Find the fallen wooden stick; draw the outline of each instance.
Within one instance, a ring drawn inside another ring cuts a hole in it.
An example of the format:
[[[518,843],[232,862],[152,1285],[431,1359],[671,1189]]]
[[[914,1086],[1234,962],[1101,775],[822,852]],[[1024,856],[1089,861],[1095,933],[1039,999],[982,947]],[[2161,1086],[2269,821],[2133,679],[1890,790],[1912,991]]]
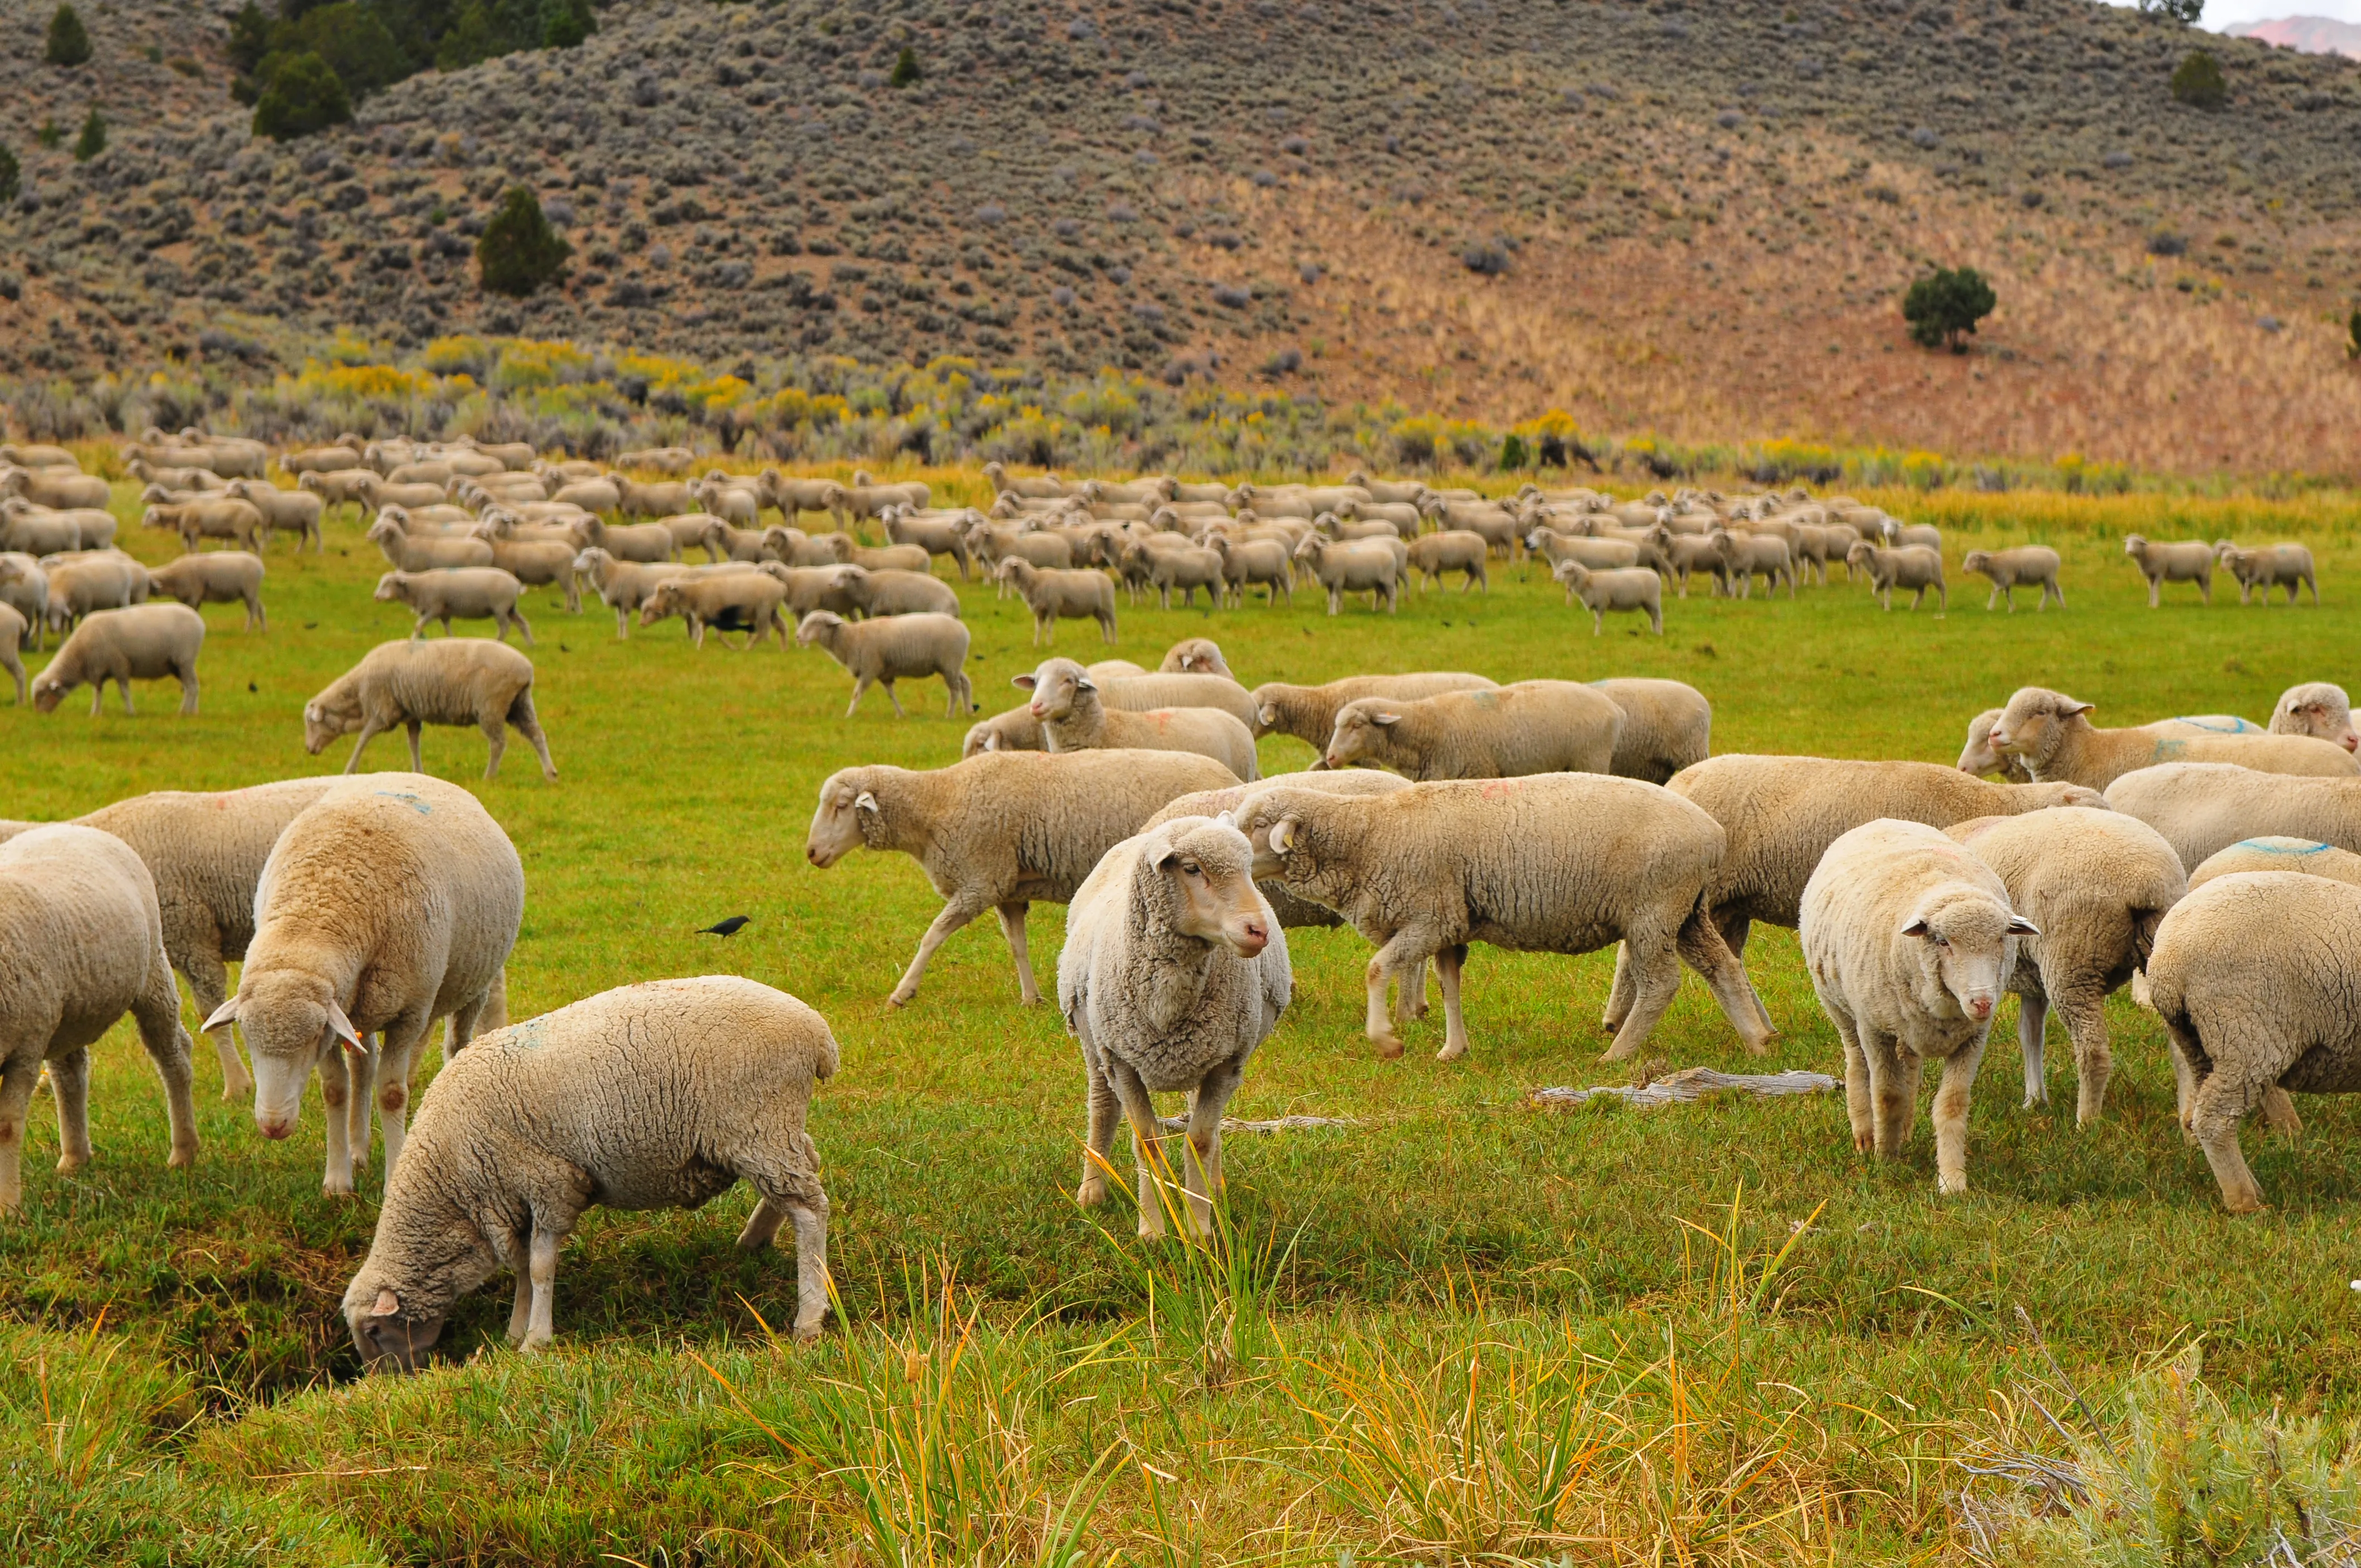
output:
[[[1356,1120],[1299,1114],[1292,1114],[1271,1120],[1254,1121],[1224,1118],[1221,1128],[1224,1135],[1235,1133],[1271,1133],[1328,1127],[1349,1127],[1359,1125]],[[1168,1116],[1160,1119],[1160,1125],[1167,1131],[1175,1132],[1184,1130],[1188,1124],[1184,1116]]]
[[[1614,1097],[1642,1108],[1689,1102],[1721,1092],[1737,1091],[1767,1097],[1828,1092],[1839,1087],[1839,1080],[1826,1074],[1805,1071],[1731,1075],[1704,1066],[1683,1069],[1639,1085],[1606,1085],[1585,1088],[1553,1087],[1532,1091],[1531,1100],[1543,1107],[1565,1107],[1583,1103],[1596,1097]]]

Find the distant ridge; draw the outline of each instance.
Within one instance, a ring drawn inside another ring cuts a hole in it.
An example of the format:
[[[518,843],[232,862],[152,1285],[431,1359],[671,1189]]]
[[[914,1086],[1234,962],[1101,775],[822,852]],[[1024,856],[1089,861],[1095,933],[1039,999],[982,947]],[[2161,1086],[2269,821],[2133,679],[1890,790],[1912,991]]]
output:
[[[2225,31],[2229,36],[2247,38],[2308,53],[2341,55],[2361,60],[2361,25],[2330,18],[2300,16],[2230,26]]]

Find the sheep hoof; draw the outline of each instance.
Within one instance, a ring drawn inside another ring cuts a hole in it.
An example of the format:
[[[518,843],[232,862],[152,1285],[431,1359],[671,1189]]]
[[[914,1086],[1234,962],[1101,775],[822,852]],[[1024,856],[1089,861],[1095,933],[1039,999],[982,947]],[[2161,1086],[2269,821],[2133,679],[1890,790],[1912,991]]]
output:
[[[908,994],[897,992],[890,994],[885,1000],[888,1007],[897,1009],[906,1006],[911,998]]]
[[[80,1170],[86,1162],[82,1158],[71,1154],[61,1155],[56,1168],[58,1174],[70,1176]]]
[[[1437,1052],[1435,1059],[1439,1062],[1449,1062],[1457,1060],[1466,1056],[1468,1050],[1465,1041],[1455,1044],[1447,1043]]]
[[[1078,1206],[1086,1209],[1097,1207],[1104,1201],[1106,1197],[1106,1188],[1104,1182],[1084,1182],[1077,1191],[1076,1200]]]
[[[1404,1045],[1399,1036],[1388,1035],[1372,1036],[1372,1042],[1379,1058],[1383,1059],[1393,1059],[1400,1058],[1404,1053]]]
[[[1873,1152],[1874,1145],[1874,1135],[1871,1133],[1855,1133],[1853,1140],[1856,1152],[1864,1155]]]

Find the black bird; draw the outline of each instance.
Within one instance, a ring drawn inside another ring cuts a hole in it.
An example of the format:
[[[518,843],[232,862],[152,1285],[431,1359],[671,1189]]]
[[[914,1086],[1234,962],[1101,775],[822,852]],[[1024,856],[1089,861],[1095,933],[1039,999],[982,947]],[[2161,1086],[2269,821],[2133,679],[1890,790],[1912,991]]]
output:
[[[736,915],[724,919],[710,927],[700,929],[697,934],[709,934],[727,938],[732,936],[750,922],[751,916],[743,915]]]

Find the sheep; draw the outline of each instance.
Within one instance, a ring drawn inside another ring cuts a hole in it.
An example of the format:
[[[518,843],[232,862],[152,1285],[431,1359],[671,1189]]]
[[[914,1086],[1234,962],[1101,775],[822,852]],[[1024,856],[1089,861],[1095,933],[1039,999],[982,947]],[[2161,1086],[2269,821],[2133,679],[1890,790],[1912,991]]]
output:
[[[21,648],[29,623],[25,616],[5,601],[0,601],[0,669],[4,669],[15,679],[16,706],[24,706],[28,698],[27,677],[22,662]]]
[[[966,535],[967,523],[977,514],[965,510],[921,516],[906,508],[889,508],[881,517],[887,540],[894,545],[914,545],[925,551],[930,558],[939,555],[952,559],[962,582],[971,580],[972,556]]]
[[[1462,594],[1480,585],[1488,596],[1488,543],[1483,534],[1466,530],[1449,530],[1423,535],[1409,541],[1408,567],[1421,574],[1420,593],[1440,585],[1444,574],[1452,571],[1463,572]]]
[[[447,489],[454,477],[452,468],[445,462],[431,460],[413,460],[395,466],[385,474],[385,480],[391,485],[432,485]]]
[[[857,568],[834,565],[819,567],[788,567],[774,562],[764,562],[759,569],[786,586],[787,591],[780,610],[785,619],[796,621],[815,610],[826,610],[851,620],[863,613],[851,592],[852,576]]]
[[[1654,571],[1644,568],[1592,570],[1575,559],[1559,560],[1552,570],[1553,578],[1564,586],[1568,605],[1578,598],[1594,616],[1594,637],[1603,634],[1604,615],[1610,610],[1628,610],[1645,614],[1655,635],[1663,635],[1661,598],[1662,579]]]
[[[1717,597],[1735,590],[1729,578],[1727,564],[1719,547],[1709,535],[1669,535],[1664,548],[1666,568],[1676,583],[1678,595],[1685,598],[1688,596],[1689,579],[1696,572],[1704,571],[1711,576],[1710,591]]]
[[[315,553],[323,551],[322,519],[324,510],[324,499],[316,493],[282,489],[262,479],[243,478],[228,481],[225,493],[256,507],[267,533],[291,532],[296,536],[296,549],[300,552],[306,539],[311,542]]]
[[[728,477],[715,473],[691,485],[689,492],[702,513],[727,523],[742,525],[750,531],[757,530],[763,499],[760,491],[751,484],[731,481]]]
[[[1271,788],[1300,788],[1340,795],[1362,796],[1389,794],[1411,787],[1411,782],[1389,773],[1357,769],[1268,775],[1255,783],[1192,793],[1177,797],[1148,818],[1142,830],[1183,817],[1202,817],[1230,814],[1233,818],[1247,802]],[[1275,881],[1257,884],[1283,929],[1334,927],[1345,923],[1334,910],[1296,897]],[[1414,1017],[1425,1015],[1422,970],[1411,1012]]]
[[[719,633],[737,629],[748,634],[741,651],[748,651],[775,631],[782,650],[786,646],[786,630],[779,611],[787,593],[786,585],[764,572],[741,570],[706,576],[680,576],[654,584],[642,608],[640,624],[645,626],[675,613],[684,616],[693,645],[701,648],[708,624]]]
[[[1048,751],[1110,749],[1191,751],[1218,760],[1237,778],[1250,782],[1259,776],[1252,731],[1233,714],[1212,707],[1165,707],[1140,712],[1112,707],[1103,700],[1098,685],[1074,660],[1052,657],[1032,673],[1013,677],[1014,685],[1031,693],[1030,714],[1041,726]]]
[[[199,686],[196,665],[206,630],[199,612],[179,603],[155,603],[88,613],[30,685],[33,706],[42,713],[53,712],[65,694],[86,681],[93,687],[92,717],[96,718],[106,682],[115,682],[127,716],[133,712],[129,681],[177,677],[182,688],[181,716],[194,716],[198,711]]]
[[[763,548],[765,557],[795,568],[826,567],[838,565],[835,550],[829,544],[815,539],[796,528],[774,525],[763,531]]]
[[[1711,707],[1702,694],[1682,682],[1653,678],[1611,678],[1590,683],[1591,686],[1614,703],[1623,715],[1608,773],[1662,784],[1681,770],[1706,758],[1710,753]]]
[[[1880,532],[1884,543],[1890,547],[1904,547],[1916,546],[1932,549],[1939,553],[1943,544],[1939,528],[1927,524],[1905,525],[1889,516],[1883,519]]]
[[[1294,558],[1307,565],[1314,576],[1327,591],[1329,616],[1339,615],[1345,593],[1369,592],[1373,612],[1381,596],[1389,614],[1398,611],[1399,590],[1407,550],[1398,540],[1389,544],[1373,540],[1339,544],[1314,534],[1306,536],[1294,552]]]
[[[417,573],[444,568],[490,567],[495,558],[491,545],[483,539],[464,536],[445,537],[413,536],[401,520],[381,514],[367,532],[366,538],[378,546],[396,572]]]
[[[350,447],[339,444],[283,453],[279,461],[282,472],[299,477],[306,473],[359,469],[362,466],[361,454]]]
[[[129,846],[103,831],[76,824],[35,827],[0,844],[0,950],[11,955],[10,973],[0,992],[0,1216],[16,1214],[22,1203],[20,1160],[29,1102],[46,1063],[59,1118],[60,1175],[75,1173],[93,1157],[88,1127],[89,1048],[127,1011],[165,1087],[170,1134],[169,1167],[193,1166],[199,1145],[193,1108],[192,1051],[163,940],[155,886],[148,870]]]
[[[486,540],[493,551],[493,565],[512,576],[526,587],[555,586],[560,589],[567,613],[579,613],[582,607],[576,563],[579,551],[570,541],[553,539],[492,539]]]
[[[795,633],[797,645],[820,647],[855,676],[856,685],[845,717],[851,718],[871,684],[883,684],[897,717],[906,717],[895,692],[895,681],[939,674],[947,685],[948,713],[953,717],[975,709],[972,685],[963,668],[970,642],[969,629],[956,617],[930,613],[896,616],[856,624],[831,611],[815,610],[804,616]]]
[[[2227,540],[2216,543],[2215,551],[2219,562],[2239,584],[2241,606],[2248,604],[2251,590],[2260,587],[2264,606],[2268,607],[2274,588],[2285,587],[2290,607],[2297,603],[2300,588],[2309,586],[2316,609],[2320,602],[2312,551],[2301,543],[2280,543],[2256,549],[2243,549]]]
[[[1187,674],[1122,674],[1138,668],[1117,660],[1087,665],[1085,672],[1099,687],[1101,702],[1108,707],[1138,714],[1164,708],[1208,707],[1220,709],[1249,726],[1256,711],[1252,697],[1227,676]],[[973,725],[963,742],[962,757],[988,750],[1049,750],[1040,721],[1033,715],[1029,702]]]
[[[2198,586],[2203,603],[2210,607],[2212,576],[2215,564],[2214,551],[2202,541],[2153,543],[2139,533],[2126,535],[2124,551],[2147,580],[2151,608],[2159,608],[2161,586],[2168,582],[2193,582]]]
[[[301,473],[296,483],[299,492],[314,494],[321,498],[324,506],[356,505],[366,514],[371,510],[368,497],[380,477],[369,469],[357,467],[349,470],[329,471],[309,470]]]
[[[1718,527],[1707,538],[1724,563],[1724,573],[1739,598],[1750,598],[1754,576],[1764,577],[1767,597],[1773,595],[1780,581],[1784,578],[1792,599],[1796,597],[1796,576],[1788,542],[1774,534],[1734,532]]]
[[[1208,638],[1193,637],[1180,640],[1168,649],[1159,666],[1159,674],[1191,674],[1217,675],[1235,684],[1235,678],[1217,643]],[[1250,723],[1250,713],[1239,716]]]
[[[1030,609],[1034,622],[1033,646],[1054,642],[1054,626],[1058,619],[1095,619],[1104,642],[1112,645],[1117,639],[1113,582],[1097,571],[1046,569],[1013,555],[1000,560],[994,576],[1016,590]]]
[[[397,483],[373,475],[354,487],[356,499],[359,501],[364,515],[379,514],[389,507],[423,508],[445,502],[449,499],[446,488],[441,484],[419,482]]]
[[[2045,688],[2026,686],[2015,693],[1988,737],[1993,750],[2018,757],[2036,780],[2069,782],[2101,791],[2127,773],[2165,762],[2226,762],[2268,773],[2317,776],[2352,776],[2357,772],[2354,756],[2336,744],[2307,736],[2263,734],[2160,733],[2154,729],[2098,729],[2088,720],[2093,706]]]
[[[110,486],[104,478],[60,469],[0,466],[0,498],[19,497],[36,505],[55,509],[105,509],[110,499]]]
[[[153,596],[178,601],[193,609],[209,602],[242,602],[247,611],[246,630],[267,630],[267,620],[260,595],[265,565],[258,555],[238,551],[225,551],[208,554],[190,554],[148,572]]]
[[[689,551],[701,547],[707,549],[708,561],[718,561],[721,557],[711,543],[711,531],[717,526],[727,526],[723,519],[706,511],[688,511],[662,516],[655,520],[655,525],[663,527],[673,535],[675,558],[685,558]]]
[[[683,474],[696,463],[696,454],[689,447],[675,445],[664,447],[629,450],[619,453],[614,460],[619,467],[644,469],[670,475]]]
[[[2009,990],[2020,998],[2018,1028],[2026,1107],[2048,1103],[2043,1061],[2046,1013],[2054,1007],[2074,1047],[2079,1086],[2077,1125],[2088,1127],[2102,1113],[2113,1063],[2102,1003],[2146,964],[2158,922],[2188,889],[2180,861],[2159,834],[2130,816],[2102,809],[2066,807],[1956,823],[1945,831],[2003,878],[2012,906],[2040,927],[2041,935],[2024,944]]]
[[[423,724],[477,726],[490,742],[485,779],[495,778],[505,747],[505,727],[512,725],[535,750],[546,780],[558,777],[531,698],[534,670],[528,656],[492,640],[447,638],[438,643],[407,640],[379,644],[309,702],[302,712],[305,751],[315,757],[335,737],[358,730],[359,737],[343,773],[353,773],[362,751],[377,733],[401,726],[406,730],[413,771],[422,767],[421,731]]]
[[[112,545],[117,529],[110,513],[82,509],[61,510],[38,507],[16,498],[0,502],[0,549],[38,556]]]
[[[898,1008],[915,997],[928,963],[945,939],[988,910],[996,911],[1016,965],[1023,1004],[1040,1002],[1026,948],[1026,916],[1030,902],[1067,903],[1107,850],[1137,832],[1147,818],[1174,797],[1236,784],[1238,779],[1218,762],[1186,752],[1091,751],[1072,753],[991,752],[927,773],[878,764],[839,771],[823,783],[807,838],[807,859],[816,869],[828,870],[857,847],[911,854],[945,902],[887,1001]]]
[[[839,567],[845,594],[865,616],[878,617],[932,612],[958,618],[961,609],[957,594],[949,585],[926,573],[899,570],[868,570],[856,565]]]
[[[1399,481],[1385,481],[1374,479],[1365,472],[1356,470],[1346,477],[1346,484],[1364,492],[1376,501],[1383,503],[1417,503],[1425,496],[1431,493],[1422,483],[1415,480]]]
[[[696,499],[687,484],[676,479],[642,484],[617,472],[607,477],[616,493],[617,504],[611,510],[620,515],[653,519],[689,512]]]
[[[1176,481],[1168,477],[1149,477],[1125,482],[1116,482],[1099,479],[1084,480],[1080,488],[1084,498],[1092,501],[1142,502],[1170,500]]]
[[[790,478],[768,468],[756,477],[770,501],[790,525],[801,514],[827,514],[844,523],[850,521],[848,503],[843,486],[833,480]]]
[[[756,565],[774,558],[767,542],[767,531],[742,530],[717,519],[699,541],[713,561]]]
[[[54,467],[80,469],[79,462],[70,450],[55,444],[0,443],[0,461],[29,468]]]
[[[2307,735],[2338,744],[2350,753],[2361,746],[2361,737],[2352,721],[2349,699],[2344,688],[2328,682],[2312,682],[2291,686],[2281,696],[2267,726],[2269,733]]]
[[[264,1136],[280,1141],[294,1130],[306,1081],[317,1069],[326,1113],[324,1193],[350,1197],[357,1167],[366,1166],[368,1102],[374,1088],[389,1182],[401,1166],[412,1059],[436,1019],[450,1018],[445,1062],[462,1053],[500,989],[522,913],[525,885],[521,860],[507,836],[468,791],[421,773],[368,774],[336,784],[290,821],[270,850],[256,888],[254,927],[236,991],[202,1025],[208,1034],[236,1022],[245,1034],[255,1082],[254,1118]]]
[[[622,1210],[698,1207],[745,1178],[762,1199],[736,1240],[741,1253],[769,1246],[783,1221],[794,1221],[798,1303],[791,1332],[797,1341],[816,1338],[827,1308],[827,1199],[806,1116],[814,1086],[838,1070],[840,1049],[821,1015],[795,997],[740,976],[708,976],[622,986],[477,1038],[427,1086],[399,1169],[390,1176],[368,1254],[343,1297],[347,1329],[368,1370],[416,1371],[459,1298],[506,1266],[517,1277],[507,1339],[528,1353],[552,1342],[556,1255],[581,1213],[594,1203]]]
[[[1070,488],[1053,472],[1038,477],[1021,477],[1012,479],[1007,477],[1005,466],[996,461],[983,464],[981,473],[997,494],[1009,493],[1028,497],[1056,499],[1067,496]]]
[[[178,532],[187,551],[195,551],[203,539],[231,540],[241,551],[257,552],[265,525],[263,516],[252,503],[236,497],[225,496],[219,499],[192,501],[178,505],[163,504],[148,507],[142,519],[143,526],[160,526]]]
[[[2105,793],[2109,806],[2145,820],[2170,842],[2185,866],[2197,866],[2236,841],[2264,836],[2293,836],[2361,854],[2361,784],[2345,778],[2287,776],[2220,762],[2174,762],[2136,770],[2115,780]]]
[[[13,652],[22,647],[26,632],[29,630],[32,645],[37,650],[42,647],[49,617],[49,576],[36,559],[19,553],[0,552],[0,603],[20,616],[16,642],[1,644]]]
[[[1088,1095],[1088,1133],[1078,1202],[1086,1209],[1104,1201],[1112,1141],[1118,1111],[1130,1122],[1137,1160],[1140,1235],[1162,1237],[1170,1163],[1157,1153],[1167,1142],[1151,1098],[1156,1091],[1185,1091],[1189,1117],[1181,1157],[1180,1213],[1189,1235],[1210,1236],[1213,1196],[1222,1189],[1221,1120],[1248,1058],[1275,1027],[1293,992],[1285,937],[1252,878],[1253,849],[1227,818],[1184,817],[1147,830],[1111,848],[1073,896],[1057,975],[1060,1012],[1083,1049]]]
[[[2294,1130],[2286,1091],[2342,1094],[2361,1087],[2355,1033],[2361,998],[2356,996],[2350,955],[2361,942],[2361,890],[2331,878],[2282,871],[2223,876],[2192,890],[2162,922],[2147,971],[2150,997],[2173,1045],[2181,1125],[2206,1154],[2226,1207],[2235,1214],[2259,1212],[2265,1201],[2239,1147],[2238,1124],[2257,1105],[2284,1130]]]
[[[2059,552],[2044,546],[2026,546],[1994,551],[1970,551],[1960,564],[1964,572],[1986,576],[1994,586],[1987,601],[1987,612],[1998,602],[2005,604],[2010,613],[2014,612],[2013,591],[2016,586],[2038,586],[2037,610],[2043,610],[2053,597],[2063,610],[2065,602],[2059,578],[2061,563]]]
[[[1570,773],[1504,780],[1425,783],[1398,792],[1353,798],[1283,784],[1264,789],[1239,807],[1236,822],[1256,848],[1255,876],[1336,912],[1378,948],[1367,968],[1366,1034],[1383,1058],[1400,1057],[1403,1041],[1385,1005],[1389,981],[1401,981],[1401,1014],[1411,1014],[1425,961],[1435,960],[1447,1019],[1439,1061],[1464,1057],[1470,1043],[1461,1006],[1461,972],[1471,940],[1516,950],[1586,953],[1620,938],[1625,946],[1603,1023],[1615,1035],[1607,1059],[1628,1059],[1643,1044],[1678,989],[1682,958],[1697,969],[1734,1022],[1750,1016],[1744,973],[1705,918],[1699,896],[1722,851],[1723,833],[1702,810],[1650,784]]]
[[[1268,603],[1275,606],[1283,600],[1291,608],[1292,570],[1288,545],[1277,539],[1236,540],[1214,534],[1208,545],[1219,559],[1224,596],[1235,606],[1245,608],[1247,590],[1257,583],[1266,587]]]
[[[1996,751],[1991,743],[1990,733],[2002,717],[2004,709],[1991,708],[1981,712],[1970,720],[1966,741],[1956,765],[1961,772],[1979,776],[1999,773],[2005,782],[2019,784],[2035,782],[2020,758]]]
[[[929,487],[919,481],[880,483],[865,471],[856,469],[844,491],[846,510],[856,519],[878,517],[887,506],[906,506],[917,510],[927,509],[932,500]]]
[[[1353,676],[1314,687],[1273,682],[1254,689],[1249,697],[1255,706],[1254,731],[1257,737],[1274,732],[1290,735],[1317,749],[1324,749],[1332,735],[1337,712],[1349,702],[1364,696],[1383,696],[1409,701],[1446,692],[1497,689],[1497,683],[1482,675],[1457,672],[1422,672],[1404,674]]]
[[[2015,815],[2049,806],[2101,805],[2105,797],[2077,784],[2051,783],[2008,784],[1988,783],[1941,764],[1898,761],[1860,761],[1730,752],[1695,764],[1675,774],[1665,787],[1700,805],[1730,836],[1727,852],[1707,888],[1707,906],[1728,945],[1741,960],[1752,922],[1795,927],[1804,887],[1829,845],[1847,831],[1881,817],[1920,822],[1938,829],[1975,817]],[[1757,996],[1758,1033],[1740,1032],[1750,1042],[1769,1039],[1776,1028]]]
[[[929,570],[931,559],[925,547],[916,544],[899,544],[876,547],[861,545],[849,535],[837,533],[821,537],[838,564],[857,565],[868,571],[898,571],[925,576]]]
[[[516,604],[523,587],[514,576],[495,566],[435,569],[423,572],[395,571],[382,575],[372,596],[380,602],[399,602],[412,609],[416,616],[410,637],[418,640],[430,621],[439,621],[447,638],[453,619],[492,619],[497,624],[497,640],[503,642],[512,621],[529,646],[534,641],[529,623]]]
[[[1488,690],[1446,692],[1415,700],[1367,696],[1338,708],[1323,759],[1329,769],[1362,763],[1385,766],[1418,781],[1509,777],[1554,772],[1608,773],[1624,719],[1620,707],[1597,689],[1575,682],[1536,680]]]
[[[1911,605],[1913,612],[1922,604],[1926,591],[1931,587],[1938,595],[1938,613],[1948,611],[1948,593],[1940,554],[1925,546],[1905,546],[1894,549],[1881,548],[1863,540],[1854,543],[1846,553],[1847,568],[1866,570],[1872,589],[1883,609],[1890,612],[1892,594],[1896,587],[1915,590]]]
[[[1940,1194],[1956,1196],[1968,1190],[1965,1158],[1970,1096],[2000,994],[2011,985],[2020,938],[2042,935],[2037,925],[2012,908],[2003,877],[1938,829],[1908,820],[1875,819],[1844,833],[1828,847],[1801,896],[1799,938],[1816,993],[1845,1047],[1847,1106],[1856,1150],[1897,1158],[1909,1140],[1924,1062],[1942,1060],[1942,1079],[1931,1106]]]
[[[2235,842],[2212,855],[2188,875],[2190,892],[2220,877],[2255,872],[2294,872],[2361,886],[2361,855],[2312,839],[2280,835],[2268,835]]]
[[[680,554],[679,543],[671,530],[661,523],[653,522],[618,526],[606,524],[599,517],[592,516],[580,520],[577,526],[578,536],[587,547],[603,548],[620,560],[646,564],[677,561]]]
[[[1350,522],[1383,522],[1391,527],[1398,536],[1408,542],[1418,538],[1426,517],[1418,506],[1411,502],[1373,501],[1348,501],[1341,506],[1336,514],[1341,520]]]
[[[1573,560],[1592,570],[1629,569],[1664,559],[1659,551],[1648,550],[1656,559],[1643,562],[1643,546],[1637,541],[1564,535],[1538,526],[1527,533],[1527,554],[1541,557],[1553,571],[1560,562]]]
[[[69,628],[96,611],[143,604],[149,596],[152,579],[145,567],[127,555],[111,551],[49,559],[38,566],[43,580],[41,598],[49,624]]]
[[[574,571],[588,578],[599,597],[617,615],[618,640],[626,640],[631,617],[643,607],[657,583],[682,576],[687,568],[673,564],[620,563],[606,549],[594,546],[581,550],[573,559]]]
[[[1132,661],[1118,659],[1093,661],[1085,667],[1093,678],[1103,681],[1116,679],[1130,679],[1143,677],[1149,673]]]

